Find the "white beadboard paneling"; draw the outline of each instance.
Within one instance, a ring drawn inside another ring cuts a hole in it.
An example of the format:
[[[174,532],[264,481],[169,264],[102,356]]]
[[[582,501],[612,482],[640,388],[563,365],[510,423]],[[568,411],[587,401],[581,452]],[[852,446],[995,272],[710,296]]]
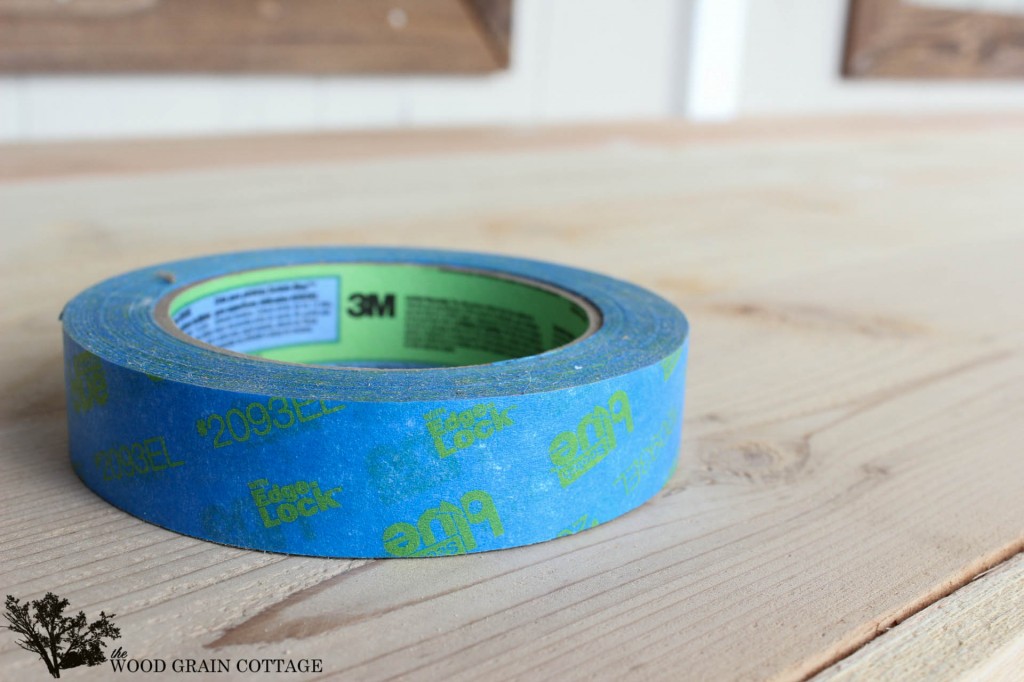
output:
[[[685,77],[687,91],[682,110],[689,119],[700,121],[728,120],[735,117],[738,110],[743,73],[743,57],[746,37],[748,0],[695,0],[690,21],[688,67]]]
[[[561,0],[550,3],[550,16],[542,59],[543,66],[539,94],[539,119],[550,121],[662,117],[668,115],[672,108],[676,73],[675,62],[678,53],[676,42],[677,13],[683,4],[677,0],[646,0],[642,2],[615,0]]]
[[[848,0],[748,0],[748,23],[739,114],[744,115],[775,115],[812,114],[958,112],[1024,109],[1024,85],[1019,81],[975,81],[842,79],[840,70]]]
[[[528,122],[533,118],[535,89],[528,73],[501,73],[476,77],[471,83],[456,77],[440,77],[417,79],[410,82],[407,116],[407,122],[417,126],[451,125],[506,124]]]
[[[9,139],[21,139],[25,122],[25,101],[22,95],[24,88],[24,81],[19,78],[0,79],[0,140]]]
[[[134,75],[0,76],[0,94],[14,103],[0,103],[0,141],[214,134],[425,125],[471,125],[661,117],[670,115],[678,86],[679,31],[677,17],[689,4],[688,0],[516,0],[511,67],[508,71],[480,76],[425,77],[419,76],[356,77],[227,75]]]
[[[398,127],[408,122],[411,97],[406,79],[398,77],[389,79],[373,77],[360,78],[344,77],[326,77],[321,80],[319,88],[320,108],[318,118],[319,127],[326,129]]]
[[[445,77],[426,77],[409,79],[409,122],[416,125],[496,124],[533,121],[536,115],[539,78],[544,68],[543,58],[551,0],[515,0],[513,21],[513,39],[510,68],[506,71],[473,78]]]
[[[223,100],[222,109],[222,125],[234,131],[244,132],[263,131],[283,131],[315,129],[319,127],[322,102],[320,81],[315,76],[262,76],[236,75],[222,79],[218,89]]]
[[[224,123],[224,79],[184,76],[34,76],[25,78],[25,87],[22,93],[26,121],[21,136],[30,140],[121,136],[126,137],[222,132],[226,130]]]

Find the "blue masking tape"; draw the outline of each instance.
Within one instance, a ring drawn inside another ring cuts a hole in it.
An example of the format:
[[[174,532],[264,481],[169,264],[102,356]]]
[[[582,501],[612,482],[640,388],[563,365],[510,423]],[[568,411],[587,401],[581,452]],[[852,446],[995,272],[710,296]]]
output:
[[[654,496],[675,470],[681,427],[688,325],[681,312],[660,297],[633,285],[578,269],[516,258],[442,251],[376,248],[308,248],[237,253],[181,261],[135,271],[100,283],[71,300],[63,314],[70,453],[76,474],[104,500],[142,519],[177,532],[229,545],[294,554],[346,557],[415,557],[457,554],[520,546],[571,534],[622,515]]]

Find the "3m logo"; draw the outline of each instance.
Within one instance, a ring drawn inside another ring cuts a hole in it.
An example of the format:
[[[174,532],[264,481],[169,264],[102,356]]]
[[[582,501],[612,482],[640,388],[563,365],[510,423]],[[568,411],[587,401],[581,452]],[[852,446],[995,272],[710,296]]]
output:
[[[439,556],[463,554],[476,548],[477,543],[472,526],[486,523],[493,537],[501,537],[504,533],[503,525],[491,496],[482,490],[465,492],[460,501],[461,507],[443,500],[437,507],[426,509],[421,515],[416,525],[404,522],[392,524],[383,533],[384,550],[389,554],[398,557],[414,557]]]
[[[377,294],[353,293],[347,298],[351,304],[347,309],[347,314],[352,317],[395,317],[395,294],[386,294],[382,296]]]
[[[567,487],[605,458],[618,444],[614,425],[618,424],[629,434],[633,429],[633,421],[628,397],[625,391],[620,390],[611,395],[607,407],[597,406],[580,420],[575,431],[565,431],[554,438],[549,449],[549,455],[562,487]]]

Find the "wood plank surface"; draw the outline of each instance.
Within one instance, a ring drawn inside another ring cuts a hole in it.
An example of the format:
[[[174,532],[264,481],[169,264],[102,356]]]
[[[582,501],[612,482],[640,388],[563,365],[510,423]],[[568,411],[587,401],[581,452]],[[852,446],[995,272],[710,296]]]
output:
[[[1024,555],[1018,555],[944,599],[932,605],[815,678],[815,682],[846,682],[865,679],[944,680],[1020,680],[1024,658],[1024,588]]]
[[[838,662],[1024,548],[1024,316],[1018,303],[1024,286],[1024,193],[1024,125],[959,122],[955,131],[903,125],[837,126],[846,132],[777,135],[652,128],[624,137],[619,129],[546,145],[447,145],[458,133],[426,135],[404,156],[388,146],[376,158],[353,136],[352,149],[280,165],[210,162],[211,144],[197,163],[134,173],[146,161],[122,156],[97,175],[85,168],[0,183],[4,305],[0,310],[0,370],[6,399],[0,405],[0,589],[26,599],[54,590],[88,613],[116,612],[124,647],[132,657],[320,657],[330,679],[803,679]],[[218,251],[317,243],[437,246],[537,257],[593,269],[649,286],[682,306],[694,325],[683,443],[677,475],[657,499],[619,520],[558,541],[502,552],[427,560],[344,561],[282,556],[216,546],[149,526],[106,505],[81,485],[67,464],[58,313],[65,300],[97,280],[144,264]],[[0,669],[27,680],[45,670],[0,631]],[[60,158],[59,146],[6,148],[31,170],[33,152]],[[1000,656],[1022,650],[1022,635],[1008,632]],[[73,670],[76,680],[105,679],[104,669]],[[1012,580],[1002,586],[1018,599],[1022,586]],[[102,145],[89,152],[103,166]]]
[[[483,73],[507,67],[509,60],[511,0],[418,0],[412,3],[389,0],[157,0],[0,0],[0,71],[23,73],[52,72],[185,72],[342,73]]]
[[[16,143],[0,147],[0,182],[25,182],[44,178],[98,176],[239,167],[274,166],[436,156],[444,154],[467,155],[621,147],[660,148],[694,144],[759,142],[767,139],[826,140],[838,137],[848,140],[881,135],[892,136],[914,133],[955,134],[965,129],[1015,131],[1024,129],[1020,115],[995,113],[986,115],[938,115],[925,117],[791,118],[751,119],[741,123],[692,125],[671,122],[557,126],[526,126],[440,130],[362,130],[353,132],[215,137]]]

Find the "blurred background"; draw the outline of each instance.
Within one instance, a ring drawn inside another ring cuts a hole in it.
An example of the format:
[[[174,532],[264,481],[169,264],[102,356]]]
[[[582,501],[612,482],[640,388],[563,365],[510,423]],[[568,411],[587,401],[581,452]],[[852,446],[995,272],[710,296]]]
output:
[[[217,0],[0,0],[0,142],[126,137],[182,136],[442,126],[518,125],[663,119],[721,121],[747,117],[986,112],[1024,109],[1024,42],[1024,0]]]

